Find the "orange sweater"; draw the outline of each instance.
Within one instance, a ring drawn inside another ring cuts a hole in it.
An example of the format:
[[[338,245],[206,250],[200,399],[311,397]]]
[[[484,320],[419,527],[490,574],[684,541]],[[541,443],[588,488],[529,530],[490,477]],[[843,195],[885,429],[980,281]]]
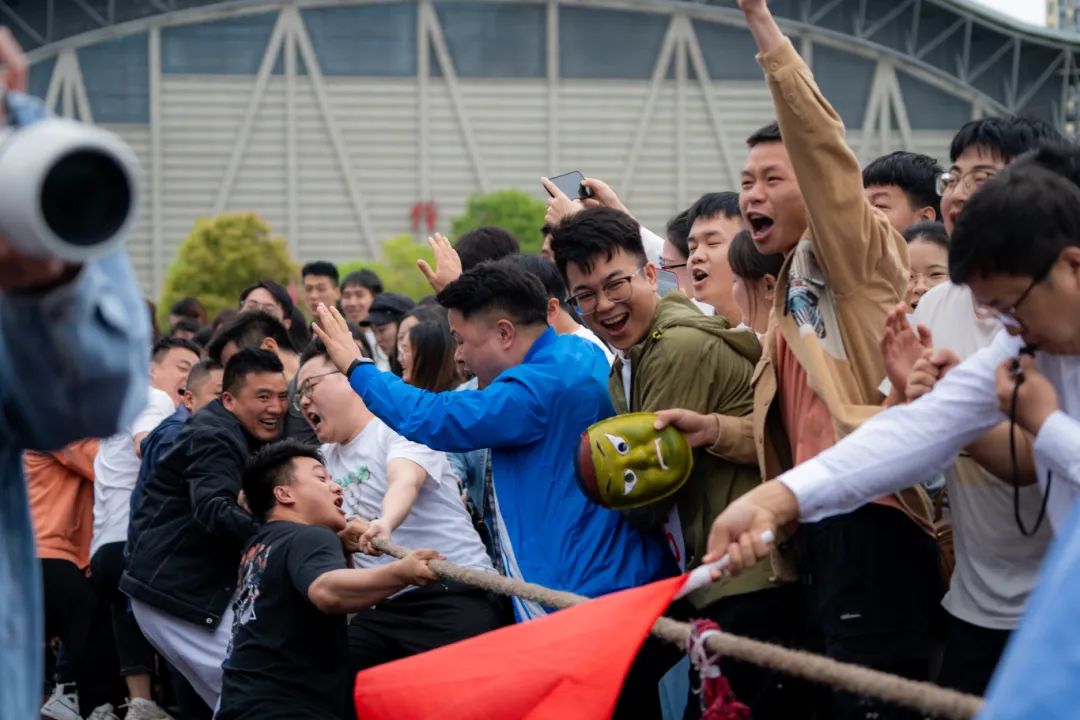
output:
[[[42,559],[61,559],[70,561],[83,570],[89,565],[89,550],[93,525],[93,464],[100,443],[96,438],[73,443],[56,452],[46,453],[29,451],[24,454],[24,467],[37,545],[37,556]]]

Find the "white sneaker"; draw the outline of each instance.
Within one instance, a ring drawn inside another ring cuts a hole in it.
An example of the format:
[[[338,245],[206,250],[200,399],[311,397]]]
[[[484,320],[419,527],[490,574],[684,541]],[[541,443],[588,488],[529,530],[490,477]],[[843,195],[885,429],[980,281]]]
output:
[[[125,720],[173,720],[173,718],[163,709],[153,701],[141,698],[135,698],[128,701]]]
[[[118,716],[115,714],[113,705],[106,703],[95,708],[87,718],[86,720],[119,720]]]
[[[52,720],[81,720],[77,690],[75,684],[57,684],[54,688],[51,695],[42,707],[40,713],[41,718]]]

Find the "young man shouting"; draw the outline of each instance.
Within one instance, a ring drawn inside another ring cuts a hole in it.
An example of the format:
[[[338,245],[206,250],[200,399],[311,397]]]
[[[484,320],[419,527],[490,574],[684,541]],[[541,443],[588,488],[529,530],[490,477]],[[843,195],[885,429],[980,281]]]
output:
[[[228,655],[224,662],[221,703],[215,718],[225,720],[354,718],[350,700],[352,676],[347,660],[346,613],[359,612],[408,586],[424,585],[437,579],[425,561],[441,557],[433,550],[418,550],[403,559],[368,569],[351,569],[336,534],[346,528],[341,487],[334,483],[315,448],[286,439],[267,446],[252,458],[243,474],[242,485],[249,507],[260,525],[243,552],[233,610],[232,634]]]

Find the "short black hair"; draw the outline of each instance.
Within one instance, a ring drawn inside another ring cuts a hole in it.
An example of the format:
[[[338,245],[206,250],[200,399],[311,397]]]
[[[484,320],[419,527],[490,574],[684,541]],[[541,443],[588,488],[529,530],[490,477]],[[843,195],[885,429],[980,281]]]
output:
[[[950,149],[950,159],[953,163],[966,150],[971,147],[979,147],[985,149],[1005,163],[1010,162],[1024,153],[1034,149],[1045,142],[1063,142],[1065,139],[1057,129],[1045,121],[1012,115],[983,118],[971,121],[962,126],[953,138]]]
[[[1047,142],[1042,144],[1035,150],[1025,154],[1016,163],[1022,165],[1035,164],[1045,168],[1065,177],[1080,187],[1080,146],[1070,142]]]
[[[547,297],[557,299],[562,307],[569,309],[567,303],[568,291],[564,280],[555,264],[551,261],[543,257],[527,255],[517,255],[508,257],[505,261],[516,265],[538,278],[544,286]]]
[[[1014,163],[993,177],[966,202],[952,235],[949,251],[949,271],[951,280],[957,284],[966,283],[972,278],[996,274],[1035,277],[1043,276],[1064,248],[1080,244],[1080,188],[1070,179],[1033,161]]]
[[[374,271],[365,268],[348,273],[342,280],[340,286],[342,290],[350,286],[356,286],[366,288],[374,295],[378,295],[384,291],[384,287],[380,278]]]
[[[923,240],[934,243],[946,249],[949,247],[949,237],[944,225],[940,222],[936,221],[923,221],[912,225],[906,228],[903,233],[904,239],[909,244],[917,239]]]
[[[642,241],[640,227],[637,221],[624,212],[606,207],[592,207],[565,218],[553,231],[551,246],[558,269],[565,279],[568,264],[572,263],[580,267],[586,272],[590,272],[594,263],[601,257],[609,261],[619,249],[644,264],[647,260]]]
[[[270,351],[254,348],[247,348],[239,351],[230,358],[224,369],[223,380],[223,390],[233,395],[238,393],[248,375],[264,373],[284,373],[284,368],[277,355]]]
[[[194,353],[197,357],[201,357],[201,349],[194,343],[190,340],[170,337],[162,337],[153,344],[151,352],[151,357],[154,362],[160,362],[169,351],[178,348],[184,349]]]
[[[733,274],[741,278],[752,280],[761,280],[767,273],[778,279],[784,260],[783,254],[763,254],[758,251],[753,242],[750,231],[744,229],[734,235],[729,245],[728,252],[728,261]]]
[[[287,330],[290,341],[291,348],[295,349],[305,347],[311,338],[311,332],[309,323],[298,307],[294,306],[289,317],[291,321]]]
[[[724,192],[708,193],[700,197],[691,207],[688,212],[688,221],[690,226],[699,219],[711,219],[721,215],[728,218],[741,218],[739,203],[739,193],[726,191]]]
[[[208,315],[206,309],[199,300],[193,297],[184,297],[173,304],[170,309],[170,315],[174,315],[194,320],[202,324],[207,323]]]
[[[258,520],[263,521],[275,505],[274,487],[287,484],[292,480],[292,462],[298,458],[310,458],[322,463],[326,463],[317,447],[292,439],[284,439],[267,444],[248,460],[241,476],[241,485],[252,515]]]
[[[214,329],[208,325],[199,329],[193,338],[193,342],[205,349],[213,337],[214,333]]]
[[[204,327],[196,320],[186,317],[181,317],[170,329],[169,334],[171,336],[178,331],[188,332],[196,334]]]
[[[454,247],[460,259],[463,271],[469,270],[482,262],[495,260],[520,253],[520,246],[518,240],[509,232],[503,228],[492,226],[484,226],[464,233],[454,242]]]
[[[330,278],[335,286],[339,283],[339,272],[337,268],[333,263],[326,261],[314,261],[306,264],[302,267],[301,274],[302,279],[310,275],[314,276]]]
[[[749,148],[753,148],[759,144],[773,142],[782,142],[781,132],[777,122],[773,122],[758,129],[747,138],[746,143]]]
[[[283,317],[291,317],[294,306],[291,298],[286,288],[274,281],[269,279],[263,279],[248,286],[242,291],[240,296],[239,305],[242,306],[250,293],[259,288],[265,289],[269,292],[276,302],[283,310]]]
[[[685,258],[689,258],[689,251],[688,240],[691,224],[689,220],[690,208],[687,208],[670,219],[666,226],[666,235],[667,239],[680,253]]]
[[[484,262],[466,271],[456,280],[443,289],[437,296],[439,303],[449,310],[457,310],[467,319],[477,314],[492,311],[504,312],[515,325],[547,324],[547,295],[540,280],[516,265],[505,260]]]
[[[945,171],[934,158],[922,154],[903,151],[897,151],[877,158],[863,169],[863,188],[874,186],[895,186],[900,188],[907,197],[913,209],[932,207],[936,217],[940,217],[940,199],[936,190],[937,177]]]
[[[189,374],[185,387],[189,391],[194,389],[200,386],[208,380],[212,371],[222,369],[221,364],[209,359],[205,359],[193,366]]]
[[[231,342],[235,343],[238,350],[260,347],[264,339],[271,338],[285,351],[295,352],[295,347],[287,330],[282,323],[273,316],[263,312],[249,312],[240,314],[231,322],[219,330],[212,339],[207,349],[208,356],[217,362],[221,362],[221,354],[225,346]]]

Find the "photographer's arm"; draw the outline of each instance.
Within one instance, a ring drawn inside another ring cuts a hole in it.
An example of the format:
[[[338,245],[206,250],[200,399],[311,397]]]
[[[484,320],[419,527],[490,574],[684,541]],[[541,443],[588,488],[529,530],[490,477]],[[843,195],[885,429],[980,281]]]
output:
[[[88,436],[109,436],[132,419],[143,406],[147,392],[150,332],[146,306],[140,295],[129,260],[123,252],[115,252],[75,270],[74,278],[61,266],[50,273],[41,268],[52,283],[42,283],[47,289],[27,292],[0,277],[0,431],[14,444],[29,448],[54,449]],[[53,261],[21,258],[21,262],[45,266]],[[0,237],[0,255],[15,253]]]

